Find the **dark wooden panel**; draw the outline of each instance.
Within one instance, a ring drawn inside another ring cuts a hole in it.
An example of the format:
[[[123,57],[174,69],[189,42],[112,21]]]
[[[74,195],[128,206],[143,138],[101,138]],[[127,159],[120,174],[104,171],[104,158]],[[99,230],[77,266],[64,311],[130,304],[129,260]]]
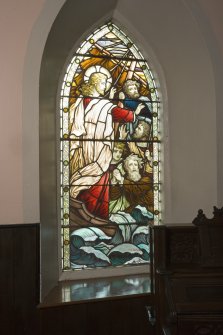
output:
[[[211,219],[207,219],[202,210],[199,210],[197,218],[193,221],[194,225],[167,225],[163,228],[155,228],[154,233],[156,237],[155,244],[154,262],[155,274],[155,308],[157,319],[156,330],[158,335],[162,334],[161,329],[167,329],[165,334],[178,335],[218,335],[223,334],[223,276],[222,257],[223,207],[219,210],[214,210],[214,217]]]
[[[55,308],[48,309],[43,313],[40,309],[40,334],[42,335],[47,334],[51,334],[57,335],[61,333],[62,333],[63,330],[61,329],[63,328],[62,323],[62,317],[63,311],[61,310],[60,312],[59,310],[56,306]],[[59,324],[60,326],[57,325]],[[75,330],[75,325],[74,328]]]
[[[85,304],[79,304],[81,305],[76,305],[74,311],[71,305],[68,309],[64,309],[63,317],[62,321],[63,333],[64,334],[68,335],[74,333],[71,331],[75,329],[75,333],[78,334],[83,335],[88,334],[88,330],[90,325],[87,316],[87,305]],[[70,322],[70,320],[72,320],[73,328]],[[94,334],[94,332],[91,333]]]
[[[0,226],[0,333],[7,335],[27,335],[31,334],[35,335],[39,334],[38,328],[37,309],[36,307],[39,300],[39,226],[36,224],[18,225]]]
[[[199,243],[198,239],[197,228],[191,225],[190,227],[176,227],[168,228],[166,232],[167,232],[167,242],[168,240],[167,247],[167,266],[177,268],[182,268],[193,267],[191,266],[197,267],[199,262]]]
[[[34,226],[29,227],[23,227],[19,229],[14,229],[13,233],[14,261],[14,270],[15,274],[14,279],[14,298],[15,304],[14,304],[16,328],[16,334],[28,335],[32,333],[33,335],[37,334],[37,327],[33,328],[33,325],[36,324],[36,309],[39,299],[39,254],[38,250],[39,248],[38,227]]]
[[[123,308],[122,303],[120,306],[120,301],[116,301],[116,303],[115,303],[111,301],[106,301],[101,304],[99,301],[99,303],[95,303],[92,305],[88,305],[88,317],[90,317],[91,324],[93,327],[93,333],[103,334],[112,334],[116,333],[119,334],[118,331],[122,331],[124,335],[123,329],[125,321]],[[120,316],[123,315],[123,324],[120,325]],[[88,332],[90,333],[90,328],[89,326]],[[101,317],[100,319],[100,315],[101,313]],[[115,319],[115,324],[114,322]]]
[[[13,233],[12,229],[8,228],[0,229],[0,333],[10,335],[14,334],[14,304],[13,283],[14,272],[13,265]]]
[[[178,326],[178,334],[183,335],[189,335],[187,334],[194,335],[219,335],[223,334],[223,316],[203,315],[191,315],[189,316],[182,317],[179,319]]]
[[[64,304],[58,307],[44,308],[40,310],[41,316],[41,335],[46,335],[50,334],[59,335],[69,335],[73,334],[82,335],[90,335],[94,334],[101,335],[133,335],[137,334],[144,335],[154,335],[154,328],[149,324],[145,306],[150,303],[148,295],[144,297],[130,298],[123,298],[111,300],[105,300],[68,305]]]

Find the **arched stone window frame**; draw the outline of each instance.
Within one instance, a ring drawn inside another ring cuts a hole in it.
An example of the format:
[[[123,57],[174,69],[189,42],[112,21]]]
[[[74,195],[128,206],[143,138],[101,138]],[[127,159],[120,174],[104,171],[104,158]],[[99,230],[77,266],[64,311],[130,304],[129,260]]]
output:
[[[80,21],[83,25],[77,27],[73,21],[72,13],[73,5],[69,0],[62,8],[57,17],[52,27],[45,46],[43,54],[40,75],[40,180],[41,236],[41,246],[42,295],[44,296],[46,292],[60,280],[75,279],[83,278],[83,273],[80,271],[74,275],[69,273],[62,274],[60,254],[61,252],[59,239],[60,234],[58,220],[58,210],[60,207],[60,201],[57,195],[59,175],[55,168],[58,163],[58,152],[59,142],[55,140],[57,130],[59,126],[58,101],[60,85],[63,79],[63,71],[70,59],[73,52],[80,44],[84,37],[88,35],[93,30],[107,21],[112,19],[121,29],[128,31],[133,31],[133,33],[128,35],[135,41],[141,41],[139,44],[144,55],[151,55],[149,58],[153,67],[152,71],[157,83],[157,76],[163,80],[158,81],[158,89],[160,93],[160,99],[166,103],[166,98],[163,99],[163,93],[165,97],[165,82],[161,67],[148,44],[138,32],[129,24],[124,19],[122,23],[114,17],[113,11],[116,1],[106,4],[105,8],[99,8],[97,12],[91,13],[91,19]],[[115,269],[108,269],[106,272],[102,271],[100,277],[107,276],[122,275],[126,273],[122,270],[117,272]],[[139,265],[136,269],[127,272],[131,274],[147,272],[149,271],[148,265],[144,270]],[[89,278],[98,277],[98,270],[94,274],[91,269],[90,275],[86,270],[84,277]],[[160,116],[163,117],[163,102],[160,109]],[[79,4],[80,13],[84,4]]]
[[[176,224],[190,222],[201,202],[204,209],[210,211],[210,203],[216,202],[216,189],[221,189],[216,173],[220,165],[217,155],[220,151],[220,146],[216,146],[216,124],[219,126],[222,113],[219,85],[220,72],[215,63],[219,64],[217,44],[213,34],[207,28],[199,6],[190,6],[182,1],[165,3],[161,0],[144,2],[126,1],[106,1],[97,0],[88,3],[88,11],[86,11],[86,3],[81,0],[47,0],[40,4],[38,13],[29,38],[24,46],[25,56],[23,77],[21,81],[23,100],[22,104],[23,152],[23,211],[25,223],[41,222],[41,263],[42,297],[57,283],[59,277],[58,264],[58,238],[56,217],[55,136],[55,100],[58,83],[65,59],[74,45],[93,28],[112,17],[131,33],[144,55],[148,54],[154,66],[153,73],[158,76],[162,94],[163,116],[163,151],[166,155],[162,165],[163,187],[163,222]],[[37,154],[40,144],[40,156]],[[39,188],[40,190],[40,208],[39,205]],[[135,15],[137,9],[140,16]]]

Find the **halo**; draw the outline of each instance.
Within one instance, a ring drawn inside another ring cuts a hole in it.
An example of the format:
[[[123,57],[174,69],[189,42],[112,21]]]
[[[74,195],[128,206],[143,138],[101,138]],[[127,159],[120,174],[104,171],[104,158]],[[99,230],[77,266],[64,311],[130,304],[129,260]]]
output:
[[[99,65],[94,65],[96,66],[90,66],[85,72],[84,77],[84,81],[88,81],[92,73],[101,73],[105,75],[106,75],[107,79],[107,86],[106,88],[108,91],[111,86],[112,82],[112,78],[110,72],[105,68]]]

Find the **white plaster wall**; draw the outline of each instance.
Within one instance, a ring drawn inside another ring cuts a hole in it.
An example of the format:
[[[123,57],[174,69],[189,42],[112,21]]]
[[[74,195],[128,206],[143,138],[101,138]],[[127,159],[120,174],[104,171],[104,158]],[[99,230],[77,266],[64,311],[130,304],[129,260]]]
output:
[[[202,22],[206,28],[205,32],[196,22],[196,18],[183,1],[175,0],[120,0],[117,8],[116,19],[121,18],[123,23],[132,34],[143,42],[144,49],[152,52],[157,58],[157,71],[161,73],[166,84],[168,100],[163,103],[168,114],[169,134],[169,161],[167,161],[165,180],[167,186],[165,203],[167,203],[165,221],[179,223],[191,221],[196,213],[197,209],[201,207],[208,213],[211,207],[222,194],[217,187],[217,169],[220,181],[222,180],[219,145],[216,147],[216,134],[220,133],[219,121],[223,121],[220,112],[222,105],[216,98],[216,82],[217,70],[213,71],[213,59],[210,48],[205,38],[211,28],[217,44],[222,44],[223,25],[218,14],[220,2],[216,0],[212,1],[199,0],[201,6],[206,5],[206,20]],[[0,201],[0,224],[39,222],[38,135],[38,78],[42,52],[52,23],[65,0],[19,0],[8,0],[0,2],[0,41],[1,45],[0,62],[1,71],[0,82],[1,120],[0,126],[1,148]],[[218,54],[218,66],[222,63]],[[218,135],[218,142],[222,139],[222,135]],[[210,27],[204,24],[210,21]]]
[[[213,66],[214,76],[215,82],[216,102],[216,106],[217,144],[216,146],[217,150],[217,203],[218,207],[222,207],[223,203],[223,134],[222,130],[223,120],[223,96],[222,92],[223,84],[223,24],[222,16],[223,10],[223,2],[220,0],[197,0],[197,4],[192,0],[185,0],[188,6],[193,12],[195,18],[199,25],[200,30],[204,37],[209,50]]]
[[[169,127],[169,138],[167,146],[169,154],[165,163],[165,175],[164,179],[165,195],[164,202],[165,206],[164,221],[175,223],[191,222],[197,212],[197,208],[203,208],[208,214],[212,208],[212,204],[216,204],[217,194],[216,121],[215,86],[211,61],[207,46],[197,24],[189,11],[182,1],[176,0],[165,1],[161,0],[151,1],[120,0],[116,15],[118,19],[125,19],[125,25],[139,36],[139,41],[145,40],[149,44],[161,66],[165,78],[167,91],[167,101],[164,101],[164,113],[168,113],[167,118],[168,122],[164,123],[164,132]]]
[[[18,1],[14,0],[0,1],[0,44],[1,48],[0,57],[0,90],[1,112],[0,132],[1,144],[0,203],[0,224],[23,223],[23,171],[24,167],[23,158],[22,135],[23,131],[22,118],[22,107],[23,103],[22,99],[23,79],[24,62],[30,33],[44,3],[44,0],[20,0],[18,6]]]
[[[47,0],[6,0],[0,2],[0,44],[1,48],[0,57],[0,93],[1,111],[0,134],[1,141],[0,198],[0,224],[31,223],[39,221],[39,186],[38,171],[39,167],[38,152],[38,82],[41,57],[44,46],[48,33],[55,18],[65,0],[55,0],[51,1]],[[29,87],[34,84],[33,88]]]
[[[56,16],[66,0],[42,0],[41,12],[39,13],[38,18],[34,23],[29,36],[29,42],[26,50],[24,71],[23,84],[23,108],[22,112],[23,128],[23,161],[24,165],[23,172],[23,223],[36,222],[40,222],[39,193],[39,79],[42,56],[44,48],[48,35]]]

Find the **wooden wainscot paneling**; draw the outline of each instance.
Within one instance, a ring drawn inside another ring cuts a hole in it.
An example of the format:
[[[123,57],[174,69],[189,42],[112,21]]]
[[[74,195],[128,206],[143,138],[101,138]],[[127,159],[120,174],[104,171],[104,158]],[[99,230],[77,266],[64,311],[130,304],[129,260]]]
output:
[[[145,306],[149,304],[148,297],[132,297],[126,298],[98,300],[75,304],[63,305],[55,307],[41,308],[41,335],[47,335],[51,334],[56,335],[70,335],[74,334],[81,335],[90,335],[94,334],[101,335],[134,335],[138,334],[143,335],[154,335],[154,329],[149,323]]]
[[[154,327],[149,323],[148,312],[148,306],[153,305],[153,297],[150,291],[150,278],[149,274],[127,276],[100,278],[81,280],[61,282],[53,289],[39,306],[41,323],[41,335],[46,335],[50,334],[57,335],[71,335],[74,333],[80,335],[90,335],[94,334],[101,335],[133,335],[137,334],[144,335],[154,335]]]
[[[39,334],[38,330],[37,305],[39,301],[39,224],[29,224],[23,225],[17,224],[15,225],[4,225],[0,226],[0,333],[6,335],[35,335]]]
[[[156,325],[157,335],[163,334],[176,335],[218,335],[223,334],[223,263],[222,259],[223,249],[222,237],[223,231],[223,208],[219,209],[214,207],[214,216],[211,220],[206,217],[202,210],[199,210],[197,217],[193,220],[193,224],[174,226],[169,225],[161,227],[154,228],[154,247],[155,291],[155,311],[157,316]]]

